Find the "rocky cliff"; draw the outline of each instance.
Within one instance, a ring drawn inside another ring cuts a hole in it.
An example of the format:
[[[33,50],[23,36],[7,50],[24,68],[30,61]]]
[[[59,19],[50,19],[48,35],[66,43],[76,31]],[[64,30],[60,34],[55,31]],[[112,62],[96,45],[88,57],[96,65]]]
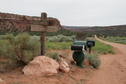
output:
[[[40,20],[40,17],[33,17],[22,15],[13,14],[5,13],[1,13],[0,11],[0,32],[17,32],[30,31],[29,28],[29,27],[32,23],[32,22],[36,20]],[[58,25],[57,26],[61,27],[60,22],[58,19],[54,18],[49,18],[47,19],[52,19],[56,21],[54,22]]]

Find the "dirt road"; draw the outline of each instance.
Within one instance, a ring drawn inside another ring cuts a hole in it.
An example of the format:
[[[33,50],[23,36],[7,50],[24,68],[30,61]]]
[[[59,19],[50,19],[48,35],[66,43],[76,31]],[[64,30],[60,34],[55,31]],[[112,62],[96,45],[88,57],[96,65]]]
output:
[[[101,65],[98,70],[95,71],[94,76],[89,82],[88,84],[126,84],[126,45],[115,43],[103,41],[99,39],[96,37],[96,39],[100,41],[113,46],[116,52],[116,54],[114,55],[111,54],[107,55],[101,55],[100,57],[102,61]]]

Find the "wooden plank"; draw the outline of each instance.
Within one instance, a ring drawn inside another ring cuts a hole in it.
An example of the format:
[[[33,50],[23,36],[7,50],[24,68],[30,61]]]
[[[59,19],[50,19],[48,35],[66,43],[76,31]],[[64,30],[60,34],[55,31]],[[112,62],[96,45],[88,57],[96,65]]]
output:
[[[47,26],[46,31],[47,32],[56,32],[60,29],[58,27],[54,26]]]
[[[35,25],[39,25],[48,26],[49,25],[49,21],[45,21],[47,20],[43,21],[36,21],[31,24]]]
[[[31,31],[46,31],[45,27],[41,25],[31,25]]]
[[[41,25],[31,25],[31,31],[38,31],[45,32],[43,31],[48,32],[55,32],[59,30],[58,27],[54,26],[49,26],[45,27]]]

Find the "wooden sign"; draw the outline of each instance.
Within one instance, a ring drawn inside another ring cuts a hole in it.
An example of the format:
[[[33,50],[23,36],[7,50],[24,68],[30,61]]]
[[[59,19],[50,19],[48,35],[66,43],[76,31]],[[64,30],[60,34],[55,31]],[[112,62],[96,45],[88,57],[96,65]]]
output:
[[[42,13],[41,16],[41,20],[37,21],[34,21],[32,25],[31,26],[31,31],[35,31],[48,32],[55,32],[59,30],[59,29],[55,24],[54,20],[47,20],[47,14],[46,13]]]
[[[31,25],[31,31],[35,31],[48,32],[57,32],[59,29],[55,26],[47,26],[47,27],[40,25]]]
[[[41,39],[40,37],[41,41],[41,55],[44,55],[45,53],[45,38],[46,32],[55,32],[59,30],[59,29],[56,25],[54,20],[47,20],[47,14],[45,13],[41,13],[41,20],[33,22],[33,24],[31,26],[31,31],[42,32]]]

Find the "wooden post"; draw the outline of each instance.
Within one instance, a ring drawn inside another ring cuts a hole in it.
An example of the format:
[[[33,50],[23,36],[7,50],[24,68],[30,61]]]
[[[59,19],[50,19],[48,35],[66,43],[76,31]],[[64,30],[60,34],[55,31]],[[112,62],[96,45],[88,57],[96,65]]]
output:
[[[45,55],[45,38],[46,32],[42,32],[41,39],[41,55]]]
[[[41,55],[45,55],[45,50],[46,52],[45,48],[46,50],[45,45],[45,39],[46,31],[43,31],[40,38],[41,38]],[[43,21],[47,19],[47,14],[45,13],[41,13],[41,21]]]
[[[41,13],[41,19],[42,21],[47,19],[47,14],[45,13]]]
[[[47,14],[45,13],[41,13],[41,20],[39,21],[34,21],[32,25],[31,24],[31,29],[29,30],[33,31],[40,32],[42,33],[40,38],[41,42],[41,55],[45,55],[46,49],[45,44],[45,40],[46,32],[55,32],[59,30],[59,28],[54,24],[56,24],[54,20],[48,20],[47,18]]]
[[[89,53],[91,53],[91,49],[92,50],[90,46],[89,51]]]

